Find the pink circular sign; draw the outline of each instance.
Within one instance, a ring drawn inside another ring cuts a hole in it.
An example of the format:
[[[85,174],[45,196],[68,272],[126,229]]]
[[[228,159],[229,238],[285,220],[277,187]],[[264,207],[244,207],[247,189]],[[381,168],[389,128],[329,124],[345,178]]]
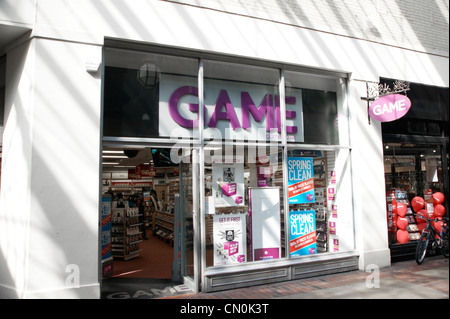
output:
[[[409,110],[411,106],[411,102],[407,96],[399,94],[391,94],[379,98],[372,102],[369,108],[369,114],[372,119],[382,122],[388,122],[396,120],[404,116]]]

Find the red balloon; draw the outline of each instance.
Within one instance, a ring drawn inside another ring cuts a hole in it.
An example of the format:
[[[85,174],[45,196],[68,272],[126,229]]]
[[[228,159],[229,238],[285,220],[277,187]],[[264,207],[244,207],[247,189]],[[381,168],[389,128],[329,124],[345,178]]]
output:
[[[421,234],[423,230],[427,227],[427,223],[421,222],[422,223],[418,223],[417,225],[420,232]]]
[[[397,218],[397,222],[396,224],[398,228],[402,230],[406,230],[407,227],[409,223],[408,224],[408,219],[403,217],[398,216],[400,217]]]
[[[445,207],[443,205],[439,204],[437,204],[434,208],[434,215],[437,217],[443,217],[445,214]]]
[[[418,223],[422,223],[425,222],[426,224],[426,219],[420,218],[420,216],[424,216],[423,217],[429,218],[429,213],[425,209],[421,209],[421,210],[417,212],[416,219],[416,220]]]
[[[407,205],[403,203],[397,203],[397,212],[398,216],[403,217],[406,215],[407,209]]]
[[[399,243],[405,243],[409,241],[409,235],[407,231],[405,230],[399,229],[396,235],[398,244]]]
[[[425,202],[423,198],[419,196],[415,196],[411,201],[411,205],[414,211],[417,212],[424,208]]]
[[[436,205],[440,204],[444,201],[445,197],[443,193],[439,192],[437,192],[432,194],[433,200],[433,204]]]
[[[435,229],[439,232],[437,233],[440,233],[442,228],[444,224],[445,223],[441,220],[437,221],[434,224]]]

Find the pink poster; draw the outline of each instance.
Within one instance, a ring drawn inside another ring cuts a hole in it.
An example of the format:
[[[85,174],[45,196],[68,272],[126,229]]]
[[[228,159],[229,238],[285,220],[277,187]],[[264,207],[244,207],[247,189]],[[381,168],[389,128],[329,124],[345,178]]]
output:
[[[244,205],[244,169],[243,162],[240,162],[239,159],[235,159],[230,162],[222,161],[217,161],[212,164],[212,186],[214,202],[215,207],[239,206]]]

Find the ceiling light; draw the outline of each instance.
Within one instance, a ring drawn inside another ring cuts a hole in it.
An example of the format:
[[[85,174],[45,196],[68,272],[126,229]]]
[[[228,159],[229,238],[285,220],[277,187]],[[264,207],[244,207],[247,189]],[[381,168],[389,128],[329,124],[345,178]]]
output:
[[[102,158],[127,158],[127,156],[121,155],[102,155]]]

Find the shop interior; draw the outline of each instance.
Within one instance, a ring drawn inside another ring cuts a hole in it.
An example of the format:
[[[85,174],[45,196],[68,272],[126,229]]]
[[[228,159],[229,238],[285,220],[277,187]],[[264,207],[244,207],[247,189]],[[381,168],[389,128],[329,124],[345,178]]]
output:
[[[413,202],[416,197],[422,197],[425,202],[424,209],[432,215],[436,210],[436,205],[448,206],[446,199],[441,203],[436,203],[433,194],[445,194],[445,184],[442,157],[442,145],[429,143],[412,143],[390,142],[384,144],[384,158],[386,189],[386,196],[389,243],[393,260],[401,259],[414,254],[417,241],[424,226],[413,207]],[[446,160],[448,164],[448,153],[445,153]],[[405,212],[399,213],[402,206]]]
[[[102,155],[102,195],[111,197],[111,236],[112,272],[108,273],[107,277],[171,279],[174,241],[174,197],[179,191],[179,165],[171,162],[169,153],[164,148],[121,149],[104,147]]]

